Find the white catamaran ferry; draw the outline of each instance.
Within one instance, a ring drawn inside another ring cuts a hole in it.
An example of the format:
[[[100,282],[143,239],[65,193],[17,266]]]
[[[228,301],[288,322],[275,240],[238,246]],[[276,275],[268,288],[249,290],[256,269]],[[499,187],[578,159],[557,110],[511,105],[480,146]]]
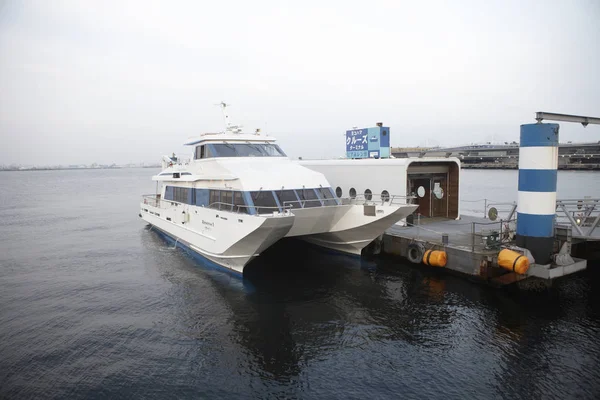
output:
[[[320,246],[346,253],[360,255],[361,250],[397,222],[413,212],[418,205],[406,204],[406,198],[392,197],[384,202],[374,202],[369,197],[346,199],[338,198],[323,174],[309,169],[290,160],[276,143],[274,138],[257,133],[253,134],[242,133],[241,128],[227,122],[226,104],[221,103],[226,123],[225,132],[204,134],[187,144],[194,147],[193,158],[185,163],[174,157],[163,157],[163,170],[151,179],[157,182],[157,194],[144,195],[140,207],[140,216],[155,229],[173,238],[180,245],[185,246],[214,263],[240,273],[249,262],[274,243],[285,237],[296,237]]]

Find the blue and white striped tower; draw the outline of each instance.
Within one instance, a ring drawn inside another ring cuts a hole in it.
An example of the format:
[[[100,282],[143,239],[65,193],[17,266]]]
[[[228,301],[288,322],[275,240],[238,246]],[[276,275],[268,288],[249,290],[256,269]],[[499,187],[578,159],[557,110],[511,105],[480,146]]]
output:
[[[521,125],[520,136],[519,165],[517,235],[516,240],[518,246],[530,250],[537,264],[549,264],[554,242],[554,225],[556,205],[559,125],[537,123]]]

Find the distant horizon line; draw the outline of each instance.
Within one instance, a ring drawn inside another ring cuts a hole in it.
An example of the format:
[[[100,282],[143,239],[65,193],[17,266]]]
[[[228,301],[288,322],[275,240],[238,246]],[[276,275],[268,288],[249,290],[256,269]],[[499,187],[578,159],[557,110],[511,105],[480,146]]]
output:
[[[161,163],[136,163],[118,164],[114,163],[110,165],[106,164],[88,165],[83,164],[57,165],[20,165],[16,164],[4,165],[0,165],[0,171],[20,171],[43,170],[73,170],[96,169],[116,169],[139,168],[161,168]]]

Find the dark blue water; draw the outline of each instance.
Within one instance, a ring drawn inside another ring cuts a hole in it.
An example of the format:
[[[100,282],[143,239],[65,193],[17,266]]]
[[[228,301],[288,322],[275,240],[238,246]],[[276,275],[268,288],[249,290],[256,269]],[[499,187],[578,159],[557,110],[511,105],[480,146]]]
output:
[[[600,274],[588,272],[562,280],[549,292],[523,294],[490,289],[460,278],[414,268],[393,260],[365,261],[330,255],[297,243],[283,244],[252,265],[246,281],[203,265],[147,229],[137,215],[139,195],[155,189],[149,178],[153,169],[23,172],[0,172],[0,398],[338,398],[342,399],[415,398],[453,399],[476,398],[600,398]],[[478,175],[465,171],[462,184],[478,185]]]

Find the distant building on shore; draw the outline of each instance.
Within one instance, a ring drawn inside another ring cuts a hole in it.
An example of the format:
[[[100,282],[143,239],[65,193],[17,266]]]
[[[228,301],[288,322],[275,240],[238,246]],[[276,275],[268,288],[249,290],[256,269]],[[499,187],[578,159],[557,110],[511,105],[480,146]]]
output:
[[[438,147],[392,147],[391,152],[395,158],[417,157],[456,157],[460,159],[463,168],[482,169],[518,169],[519,145],[516,141],[511,143],[495,144],[490,143],[446,148]],[[600,170],[600,142],[578,143],[567,142],[559,145],[559,156],[558,168],[566,170]]]

